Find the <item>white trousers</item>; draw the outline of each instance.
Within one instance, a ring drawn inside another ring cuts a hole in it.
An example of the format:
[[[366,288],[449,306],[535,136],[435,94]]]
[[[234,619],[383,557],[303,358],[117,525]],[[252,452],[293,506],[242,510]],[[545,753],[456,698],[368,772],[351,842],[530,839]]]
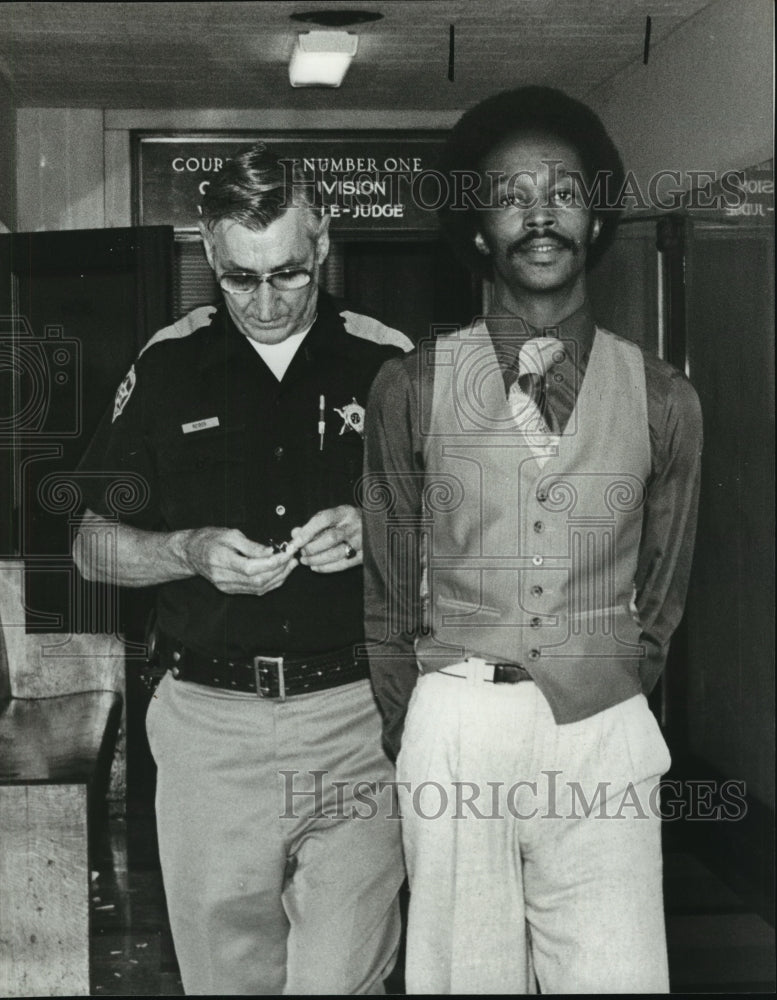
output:
[[[668,992],[668,979],[662,891],[659,779],[671,762],[659,728],[642,695],[579,722],[557,726],[545,699],[533,682],[495,685],[483,680],[485,664],[471,660],[448,669],[461,677],[433,673],[421,677],[411,700],[397,770],[410,894],[406,971],[407,993],[534,993],[537,982],[542,993],[597,993]]]
[[[396,958],[400,928],[397,894],[404,877],[398,814],[389,797],[361,796],[372,802],[367,809],[356,798],[362,783],[393,782],[393,769],[381,749],[380,718],[367,680],[289,699],[284,703],[173,680],[169,674],[162,681],[147,713],[147,731],[158,769],[156,810],[162,872],[175,948],[186,994],[215,995],[380,993]]]

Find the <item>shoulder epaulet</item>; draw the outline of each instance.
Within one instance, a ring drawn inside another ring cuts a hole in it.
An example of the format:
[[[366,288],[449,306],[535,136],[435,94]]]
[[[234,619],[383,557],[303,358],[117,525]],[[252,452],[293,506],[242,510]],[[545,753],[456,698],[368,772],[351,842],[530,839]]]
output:
[[[215,305],[200,306],[179,319],[174,323],[156,332],[144,346],[141,351],[141,355],[150,347],[155,344],[167,339],[186,337],[198,329],[209,324],[212,317],[216,310]]]
[[[414,343],[404,334],[383,324],[379,321],[366,315],[348,310],[342,310],[340,315],[344,322],[346,332],[351,335],[380,345],[397,347],[406,352],[412,351]]]

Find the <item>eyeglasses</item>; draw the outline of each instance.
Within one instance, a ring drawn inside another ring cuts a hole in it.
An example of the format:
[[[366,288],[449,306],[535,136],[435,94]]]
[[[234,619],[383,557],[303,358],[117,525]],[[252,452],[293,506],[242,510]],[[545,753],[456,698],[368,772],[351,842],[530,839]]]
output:
[[[226,272],[219,276],[218,281],[222,289],[229,294],[238,295],[251,294],[255,292],[263,282],[267,282],[275,289],[281,291],[290,291],[300,289],[308,285],[312,278],[312,272],[306,268],[296,267],[261,274],[240,271]]]

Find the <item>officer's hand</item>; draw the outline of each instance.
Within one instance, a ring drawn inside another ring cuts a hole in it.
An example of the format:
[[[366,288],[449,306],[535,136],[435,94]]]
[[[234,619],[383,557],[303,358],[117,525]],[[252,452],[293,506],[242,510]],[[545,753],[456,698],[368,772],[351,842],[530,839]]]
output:
[[[251,541],[240,530],[212,527],[207,527],[189,532],[184,543],[185,560],[195,573],[207,579],[222,592],[230,594],[250,594],[261,595],[281,586],[297,564],[292,552],[273,553],[270,547]]]
[[[362,563],[362,524],[360,511],[353,506],[343,505],[318,512],[305,525],[292,529],[290,550],[299,552],[299,562],[316,572],[329,573],[350,569]]]

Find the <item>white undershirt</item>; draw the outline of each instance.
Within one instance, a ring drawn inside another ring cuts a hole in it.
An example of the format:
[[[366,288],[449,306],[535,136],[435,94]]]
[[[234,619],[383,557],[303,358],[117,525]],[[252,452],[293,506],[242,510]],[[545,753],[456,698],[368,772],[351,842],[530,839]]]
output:
[[[248,337],[249,342],[273,373],[278,381],[282,380],[288,368],[304,338],[312,327],[313,322],[305,330],[292,334],[282,341],[275,344],[260,343]]]

